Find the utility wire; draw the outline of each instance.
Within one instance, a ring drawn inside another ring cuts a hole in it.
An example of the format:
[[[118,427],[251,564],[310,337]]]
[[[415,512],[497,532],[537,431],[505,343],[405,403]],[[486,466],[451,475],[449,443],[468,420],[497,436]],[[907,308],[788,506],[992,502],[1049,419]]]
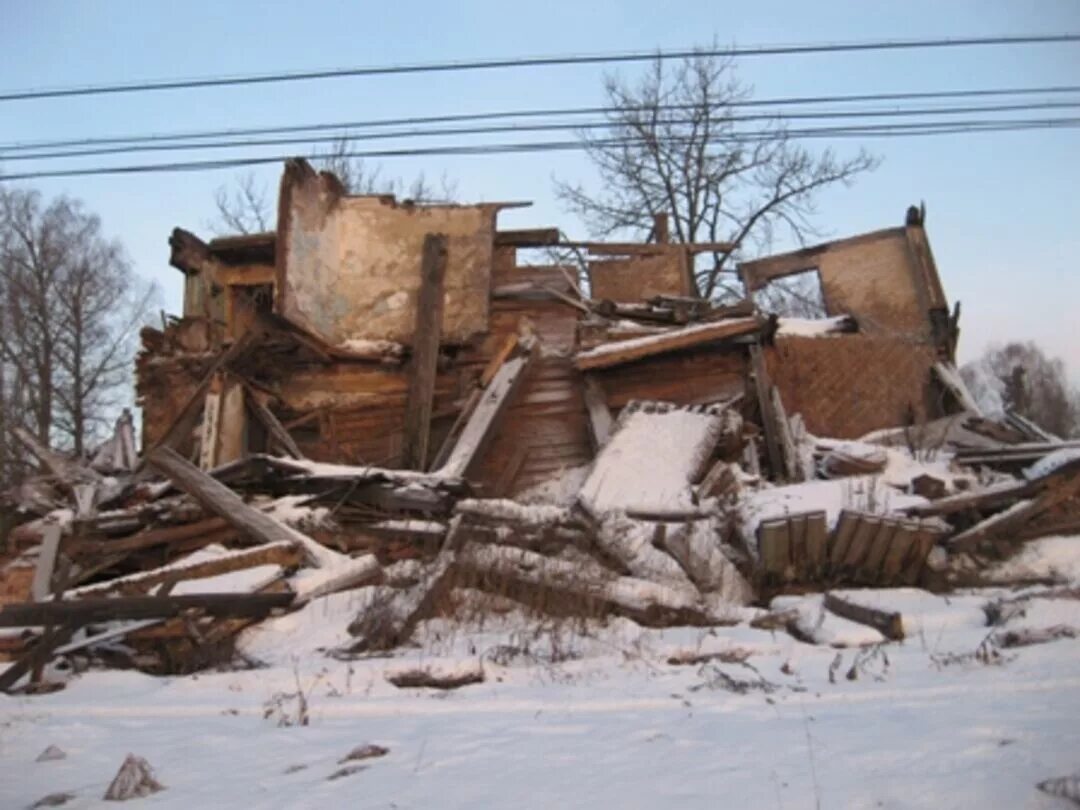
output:
[[[138,153],[242,148],[365,141],[423,137],[462,136],[571,130],[586,131],[618,128],[626,125],[619,121],[600,120],[596,121],[569,121],[532,124],[515,124],[380,131],[372,133],[343,132],[329,136],[317,136],[187,142],[123,145],[54,151],[22,152],[0,156],[8,162]],[[867,118],[893,118],[920,115],[946,116],[993,112],[1029,112],[1037,110],[1070,109],[1080,108],[1080,100],[1073,102],[1043,102],[1015,104],[876,110],[769,112],[744,115],[725,116],[715,121],[719,125],[760,121],[784,122],[802,120],[837,120]],[[666,118],[657,122],[664,126],[687,126],[697,123],[694,118]]]
[[[346,130],[506,119],[603,114],[646,109],[639,106],[596,106],[584,107],[502,111],[310,124],[194,131],[22,142],[0,145],[0,154],[26,150],[135,143],[297,133],[308,131]],[[733,109],[780,106],[801,106],[826,103],[842,104],[872,102],[932,100],[1011,96],[1071,94],[1080,93],[1080,85],[885,93],[736,100],[724,105]],[[664,110],[693,109],[697,104],[659,104]]]
[[[1080,116],[1033,119],[996,119],[943,122],[918,122],[808,128],[785,131],[786,136],[795,138],[898,137],[1017,131],[1040,129],[1080,127]],[[430,147],[353,151],[341,154],[343,158],[382,158],[529,153],[581,150],[590,147],[637,145],[643,140],[635,138],[597,139],[587,144],[578,140],[434,146]],[[85,176],[195,171],[253,166],[281,162],[297,155],[277,155],[242,158],[75,168],[26,172],[0,175],[0,181]],[[759,130],[733,134],[711,139],[710,143],[753,142],[777,138],[776,132]],[[320,159],[326,156],[315,153],[301,156],[309,159]]]
[[[731,58],[838,53],[987,46],[1008,46],[1074,43],[1080,41],[1080,34],[1063,34],[888,40],[874,40],[808,44],[768,45],[741,47],[644,51],[486,59],[357,67],[303,71],[179,79],[154,80],[124,83],[18,90],[0,93],[0,102],[20,101],[53,98],[291,82],[339,78],[517,68],[529,68],[585,64],[622,63],[688,58],[697,56]]]

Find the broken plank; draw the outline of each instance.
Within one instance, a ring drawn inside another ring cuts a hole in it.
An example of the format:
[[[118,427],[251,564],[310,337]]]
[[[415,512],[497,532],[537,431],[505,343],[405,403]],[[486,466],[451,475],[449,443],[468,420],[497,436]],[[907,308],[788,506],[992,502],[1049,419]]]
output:
[[[78,626],[107,621],[171,618],[190,610],[197,610],[212,616],[242,617],[261,616],[276,608],[287,607],[294,601],[292,592],[255,594],[206,594],[160,597],[149,596],[104,598],[8,604],[0,607],[0,627],[40,626],[73,623]]]
[[[245,381],[244,386],[247,397],[246,401],[252,412],[263,425],[274,442],[289,456],[295,459],[303,459],[304,455],[289,432],[257,394],[250,384]]]
[[[36,601],[41,601],[47,598],[51,594],[53,574],[61,540],[62,530],[58,524],[49,524],[43,528],[43,538],[39,548],[37,564],[31,586],[31,596]]]
[[[146,530],[126,537],[110,540],[97,540],[73,539],[66,547],[66,551],[74,557],[95,557],[107,554],[139,551],[159,545],[165,545],[200,537],[204,535],[212,535],[229,526],[228,522],[221,518],[214,517],[192,523]]]
[[[578,353],[575,357],[575,366],[580,370],[607,368],[668,352],[695,347],[717,341],[758,332],[761,324],[755,317],[698,324],[654,335],[606,344],[587,351]]]
[[[588,413],[590,434],[593,444],[594,450],[599,451],[606,442],[611,433],[613,426],[613,422],[604,391],[595,378],[587,373],[584,377],[584,400]]]
[[[421,280],[415,308],[416,314],[411,356],[408,369],[408,387],[405,407],[403,460],[407,469],[425,470],[427,466],[431,421],[444,307],[444,284],[447,262],[447,237],[442,234],[427,234],[424,239],[420,273]]]
[[[168,476],[176,486],[197,500],[204,508],[229,522],[243,534],[261,543],[290,542],[299,544],[306,549],[308,558],[317,565],[320,547],[304,535],[245,503],[236,493],[212,477],[199,470],[169,447],[159,447],[149,454],[149,462]]]
[[[8,692],[27,674],[33,672],[39,672],[52,656],[57,648],[67,643],[78,628],[78,625],[66,623],[58,627],[50,627],[36,643],[17,660],[0,674],[0,692]]]
[[[82,598],[119,593],[130,595],[147,592],[151,588],[165,582],[175,583],[180,581],[205,578],[264,565],[276,565],[285,568],[296,568],[301,562],[301,552],[295,543],[277,543],[224,552],[215,558],[185,564],[181,562],[121,577],[102,583],[67,591],[64,595],[68,598]]]
[[[459,439],[462,431],[483,396],[483,388],[474,388],[470,393],[430,465],[429,470],[438,470],[445,464]]]
[[[888,612],[855,603],[828,591],[824,596],[824,608],[840,617],[874,628],[889,640],[901,640],[905,637],[901,613],[895,612]]]
[[[437,471],[441,476],[465,477],[473,463],[477,459],[491,439],[500,420],[522,380],[531,355],[514,357],[503,364],[484,393],[480,401],[470,417],[446,463]]]

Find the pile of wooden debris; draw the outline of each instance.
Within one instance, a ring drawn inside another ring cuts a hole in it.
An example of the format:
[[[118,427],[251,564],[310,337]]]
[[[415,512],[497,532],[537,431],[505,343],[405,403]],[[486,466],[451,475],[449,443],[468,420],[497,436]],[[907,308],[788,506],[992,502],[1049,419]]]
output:
[[[921,222],[744,264],[745,300],[729,307],[695,297],[694,255],[730,249],[723,245],[566,243],[557,230],[498,231],[497,206],[420,206],[345,194],[333,178],[296,161],[285,168],[277,232],[203,242],[179,229],[171,237],[172,263],[186,274],[184,316],[145,332],[136,370],[143,418],[140,455],[130,414],[120,418],[113,436],[88,458],[65,457],[26,432],[17,435],[42,472],[5,497],[5,511],[17,519],[0,560],[0,655],[16,662],[0,674],[0,688],[48,688],[46,664],[136,666],[151,673],[183,672],[234,660],[236,634],[260,619],[346,588],[364,594],[342,656],[402,645],[423,619],[453,612],[457,596],[483,594],[551,615],[624,616],[648,625],[725,623],[778,594],[853,585],[946,588],[977,582],[986,562],[1010,554],[1025,538],[1080,531],[1080,443],[1061,441],[1015,415],[998,421],[981,415],[955,370],[956,313],[949,313]],[[820,278],[824,311],[816,318],[788,318],[761,310],[755,294],[808,267]],[[588,293],[576,267],[518,264],[519,249],[571,249],[583,258]]]

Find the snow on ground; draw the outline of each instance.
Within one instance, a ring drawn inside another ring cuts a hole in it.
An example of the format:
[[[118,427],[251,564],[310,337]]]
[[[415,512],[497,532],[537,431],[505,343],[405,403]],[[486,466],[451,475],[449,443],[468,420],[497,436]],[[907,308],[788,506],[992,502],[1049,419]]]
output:
[[[470,628],[441,619],[423,624],[416,646],[385,656],[345,661],[324,654],[348,639],[344,628],[374,591],[368,588],[316,598],[298,612],[265,621],[245,634],[240,646],[265,668],[159,678],[133,672],[93,671],[71,679],[66,690],[41,697],[0,697],[0,808],[22,808],[58,790],[75,793],[67,808],[107,807],[100,797],[128,752],[147,758],[166,789],[131,806],[285,808],[360,806],[378,808],[552,807],[940,808],[1050,808],[1066,806],[1034,789],[1037,782],[1073,773],[1080,764],[1080,641],[1068,638],[1006,650],[985,660],[977,654],[991,632],[982,607],[1007,592],[993,589],[939,597],[915,589],[843,592],[847,598],[904,613],[907,641],[838,649],[747,626],[646,630],[625,619],[587,625],[575,622],[530,624],[515,612]],[[384,676],[411,666],[452,672],[480,665],[486,682],[453,691],[396,689]],[[1016,623],[1080,621],[1075,601],[1041,599]],[[366,743],[386,746],[386,757],[341,765],[346,753]],[[297,684],[307,695],[309,725],[288,725],[298,720]],[[50,744],[64,749],[66,759],[34,762]]]

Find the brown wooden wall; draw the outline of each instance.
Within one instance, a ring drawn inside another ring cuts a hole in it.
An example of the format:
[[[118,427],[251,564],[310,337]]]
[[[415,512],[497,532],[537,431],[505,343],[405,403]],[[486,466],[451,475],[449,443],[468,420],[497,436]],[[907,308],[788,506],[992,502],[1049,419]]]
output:
[[[816,435],[840,438],[856,438],[877,429],[904,425],[913,413],[916,420],[937,418],[945,413],[932,396],[931,369],[937,358],[932,345],[861,334],[828,337],[782,337],[764,351],[769,374],[780,392],[788,415],[802,414],[809,432]]]
[[[614,416],[632,399],[662,400],[682,405],[702,404],[730,398],[744,391],[748,365],[745,349],[740,347],[711,347],[664,354],[611,368],[592,372],[604,391]]]
[[[561,301],[500,299],[492,302],[491,331],[485,342],[492,351],[518,330],[518,324],[526,320],[542,343],[543,349],[534,359],[516,399],[472,478],[491,494],[512,495],[555,476],[562,470],[587,463],[592,458],[580,374],[573,367],[570,356],[574,343],[578,311]],[[562,275],[553,269],[530,268],[522,272],[533,280],[554,282]],[[507,281],[520,280],[520,276],[508,276]]]

